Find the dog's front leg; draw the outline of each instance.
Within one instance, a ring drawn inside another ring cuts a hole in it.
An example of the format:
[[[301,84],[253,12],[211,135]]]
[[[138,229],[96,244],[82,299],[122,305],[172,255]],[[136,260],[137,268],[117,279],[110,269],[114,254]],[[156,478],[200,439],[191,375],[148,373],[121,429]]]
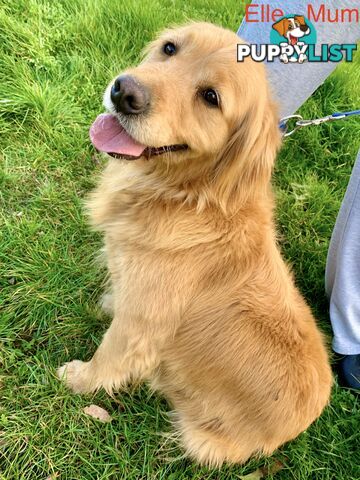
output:
[[[158,352],[164,336],[164,332],[159,336],[155,329],[152,329],[142,321],[130,317],[124,318],[121,314],[117,314],[114,318],[100,345],[91,360],[87,362],[77,360],[67,363],[58,369],[58,376],[76,393],[89,393],[97,390],[102,387],[109,393],[122,387],[132,379],[144,378],[158,365]]]
[[[151,254],[143,254],[137,263],[132,257],[121,257],[115,255],[115,251],[111,250],[109,256],[117,261],[109,263],[109,269],[112,275],[112,295],[107,300],[113,312],[113,320],[100,345],[91,360],[87,362],[75,360],[60,367],[58,374],[74,392],[82,393],[95,391],[102,387],[109,392],[122,387],[132,379],[138,380],[147,378],[158,365],[163,348],[169,339],[174,337],[176,331],[182,320],[184,308],[197,284],[188,267],[189,262],[184,261],[184,255]],[[121,276],[117,273],[121,270]]]

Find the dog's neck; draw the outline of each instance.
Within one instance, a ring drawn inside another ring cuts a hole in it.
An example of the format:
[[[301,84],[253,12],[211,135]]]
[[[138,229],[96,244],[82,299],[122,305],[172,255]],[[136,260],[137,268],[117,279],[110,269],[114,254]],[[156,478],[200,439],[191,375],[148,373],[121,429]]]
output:
[[[268,175],[263,176],[259,175],[256,180],[238,174],[231,169],[222,171],[216,168],[216,160],[202,159],[184,160],[176,164],[156,161],[149,162],[141,161],[130,166],[136,179],[131,186],[132,191],[151,201],[162,201],[166,203],[174,203],[193,207],[199,213],[209,208],[216,209],[226,217],[230,217],[237,213],[240,209],[252,207],[254,205],[272,211],[273,205],[273,199],[270,179]]]
[[[132,240],[147,246],[166,246],[166,248],[183,249],[209,241],[215,233],[218,238],[235,235],[243,235],[242,246],[242,255],[247,259],[254,250],[261,250],[263,244],[276,244],[273,225],[273,209],[274,203],[269,180],[262,188],[252,189],[238,181],[231,183],[224,183],[221,177],[211,176],[209,172],[202,176],[189,178],[189,168],[186,176],[179,177],[171,168],[165,168],[145,162],[127,163],[111,160],[105,170],[99,186],[89,197],[87,207],[93,225],[96,229],[112,233],[114,226],[124,225],[123,230],[118,230],[117,241],[127,243],[129,239],[129,231]],[[157,219],[163,218],[163,230],[159,231]],[[199,226],[197,234],[193,234],[191,226],[195,223]],[[244,193],[251,191],[251,195]]]

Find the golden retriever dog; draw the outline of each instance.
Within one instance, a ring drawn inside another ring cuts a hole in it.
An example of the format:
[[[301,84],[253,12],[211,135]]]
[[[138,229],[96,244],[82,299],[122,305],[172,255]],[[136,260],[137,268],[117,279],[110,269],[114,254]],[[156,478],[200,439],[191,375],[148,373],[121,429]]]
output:
[[[248,58],[240,64],[236,60],[237,36],[232,32],[207,23],[192,23],[179,28],[167,30],[147,48],[144,59],[137,67],[128,69],[109,84],[103,101],[108,112],[99,116],[90,130],[93,145],[111,156],[101,179],[88,204],[93,225],[103,233],[111,287],[105,296],[104,305],[112,315],[112,322],[93,358],[86,362],[75,360],[61,367],[57,373],[75,393],[93,392],[102,387],[110,393],[135,380],[146,380],[167,398],[175,413],[174,425],[186,453],[201,463],[218,466],[225,462],[244,462],[252,455],[269,454],[304,430],[319,416],[329,400],[332,378],[325,346],[310,309],[295,286],[293,278],[279,251],[273,217],[274,201],[270,181],[275,158],[280,142],[277,112],[270,96],[263,65]]]

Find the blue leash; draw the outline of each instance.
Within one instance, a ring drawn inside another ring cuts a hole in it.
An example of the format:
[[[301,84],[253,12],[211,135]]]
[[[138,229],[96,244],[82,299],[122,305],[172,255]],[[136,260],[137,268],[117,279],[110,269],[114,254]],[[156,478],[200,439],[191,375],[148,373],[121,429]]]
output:
[[[284,117],[280,120],[279,127],[283,132],[284,137],[290,136],[297,130],[306,126],[313,125],[318,125],[325,122],[337,120],[349,117],[355,115],[360,115],[360,109],[351,111],[343,112],[337,112],[332,114],[325,117],[314,119],[308,120],[304,120],[302,116],[297,114],[291,115]],[[292,119],[297,119],[295,123],[295,127],[291,131],[287,131],[287,122]]]

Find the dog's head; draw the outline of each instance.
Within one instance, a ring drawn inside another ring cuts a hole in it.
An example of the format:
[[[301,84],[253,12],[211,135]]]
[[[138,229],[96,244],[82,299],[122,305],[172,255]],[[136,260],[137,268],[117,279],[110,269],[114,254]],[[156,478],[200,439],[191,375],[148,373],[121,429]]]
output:
[[[200,167],[203,175],[221,176],[225,172],[240,177],[239,169],[249,177],[265,170],[268,178],[279,141],[276,113],[270,100],[263,66],[249,58],[240,63],[236,59],[236,47],[241,41],[234,33],[207,23],[193,23],[182,27],[166,31],[147,47],[143,61],[136,68],[129,68],[111,82],[105,91],[104,104],[109,113],[98,117],[91,130],[92,141],[97,148],[119,158],[147,160],[158,164],[165,163],[168,170],[173,165],[190,165]]]
[[[287,39],[289,44],[294,45],[298,42],[298,39],[310,33],[310,29],[306,23],[304,16],[296,15],[294,17],[284,18],[273,24],[272,28],[274,28],[279,34]]]

